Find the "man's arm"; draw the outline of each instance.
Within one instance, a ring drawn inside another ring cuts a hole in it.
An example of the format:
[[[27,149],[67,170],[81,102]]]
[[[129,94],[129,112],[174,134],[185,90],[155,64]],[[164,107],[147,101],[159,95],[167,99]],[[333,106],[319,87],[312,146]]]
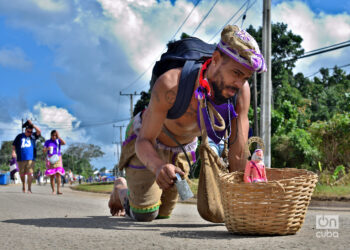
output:
[[[160,77],[158,79],[153,88],[150,103],[147,109],[142,116],[142,126],[135,145],[137,155],[147,168],[155,174],[157,184],[163,189],[167,189],[171,187],[176,178],[175,173],[185,174],[180,169],[171,164],[167,163],[161,159],[155,149],[156,138],[158,137],[162,129],[168,111],[173,105],[175,101],[177,92],[178,81],[181,70],[179,69],[174,69],[167,72]]]
[[[31,124],[36,131],[37,132],[35,132],[37,137],[39,137],[41,135],[41,131],[39,127],[34,124],[33,124],[31,120],[27,120],[29,124]]]
[[[250,89],[247,81],[240,90],[237,99],[237,106],[236,110],[238,115],[237,119],[233,119],[231,124],[232,132],[230,138],[230,144],[228,157],[229,161],[229,172],[244,170],[247,161],[245,153],[245,149],[248,138],[249,125],[248,114],[250,103]]]

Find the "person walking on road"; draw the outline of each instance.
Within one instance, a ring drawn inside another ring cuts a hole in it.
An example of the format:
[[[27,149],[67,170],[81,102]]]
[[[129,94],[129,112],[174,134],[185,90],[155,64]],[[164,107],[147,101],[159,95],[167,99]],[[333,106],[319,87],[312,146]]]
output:
[[[19,168],[19,172],[22,183],[22,190],[25,194],[26,191],[25,186],[25,176],[27,176],[27,181],[28,193],[32,193],[31,187],[32,183],[33,173],[35,163],[36,153],[36,140],[41,136],[41,130],[28,119],[27,122],[23,124],[24,129],[25,127],[25,132],[17,135],[12,145],[12,157],[17,159],[18,164]],[[35,133],[33,133],[33,129],[35,129]]]
[[[39,168],[36,173],[36,178],[38,186],[39,185],[41,185],[41,179],[40,181],[41,175],[41,171]]]
[[[65,173],[62,162],[61,145],[65,145],[66,144],[64,140],[60,137],[58,131],[52,129],[51,134],[51,139],[46,141],[44,145],[44,153],[46,153],[47,154],[46,163],[47,170],[45,171],[45,175],[50,177],[50,182],[52,190],[52,194],[55,194],[55,179],[56,177],[57,187],[57,194],[59,195],[63,194],[60,191],[61,179],[61,175],[64,175]]]

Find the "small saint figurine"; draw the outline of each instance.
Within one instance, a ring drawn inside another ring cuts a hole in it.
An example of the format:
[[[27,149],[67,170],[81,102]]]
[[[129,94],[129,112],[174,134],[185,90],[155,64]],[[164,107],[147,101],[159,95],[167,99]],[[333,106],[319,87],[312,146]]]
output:
[[[253,154],[251,158],[251,161],[247,162],[244,175],[244,182],[248,183],[267,182],[265,167],[264,163],[263,162],[263,153],[262,149],[256,149]]]

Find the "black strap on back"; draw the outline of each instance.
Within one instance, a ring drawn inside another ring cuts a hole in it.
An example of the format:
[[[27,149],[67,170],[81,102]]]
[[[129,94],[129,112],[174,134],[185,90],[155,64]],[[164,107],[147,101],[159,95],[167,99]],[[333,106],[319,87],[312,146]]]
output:
[[[191,162],[182,144],[181,145],[168,129],[164,126],[163,127],[162,131],[172,139],[182,150],[184,154],[191,170],[192,167]]]
[[[194,90],[195,83],[197,78],[199,69],[202,64],[192,60],[187,60],[183,66],[179,82],[178,91],[175,102],[172,108],[168,111],[167,118],[170,119],[176,119],[182,116],[186,111],[190,103]]]

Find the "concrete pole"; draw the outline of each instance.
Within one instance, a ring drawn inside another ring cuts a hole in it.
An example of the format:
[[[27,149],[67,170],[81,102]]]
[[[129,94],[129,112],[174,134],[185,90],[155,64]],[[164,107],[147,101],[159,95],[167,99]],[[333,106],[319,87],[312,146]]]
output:
[[[133,93],[129,94],[123,94],[120,90],[120,95],[123,96],[129,96],[130,98],[130,115],[131,119],[133,116],[133,96],[136,95],[141,95],[141,94],[136,92],[136,91],[132,94]]]
[[[253,102],[254,120],[254,136],[259,136],[259,127],[258,122],[257,105],[258,107],[257,100],[257,73],[254,73],[253,76]]]
[[[271,71],[271,0],[264,0],[263,7],[263,18],[262,41],[262,49],[265,60],[267,67],[267,72],[262,74],[261,93],[261,108],[260,131],[260,135],[265,143],[264,162],[266,167],[271,167],[271,114],[272,94]]]

